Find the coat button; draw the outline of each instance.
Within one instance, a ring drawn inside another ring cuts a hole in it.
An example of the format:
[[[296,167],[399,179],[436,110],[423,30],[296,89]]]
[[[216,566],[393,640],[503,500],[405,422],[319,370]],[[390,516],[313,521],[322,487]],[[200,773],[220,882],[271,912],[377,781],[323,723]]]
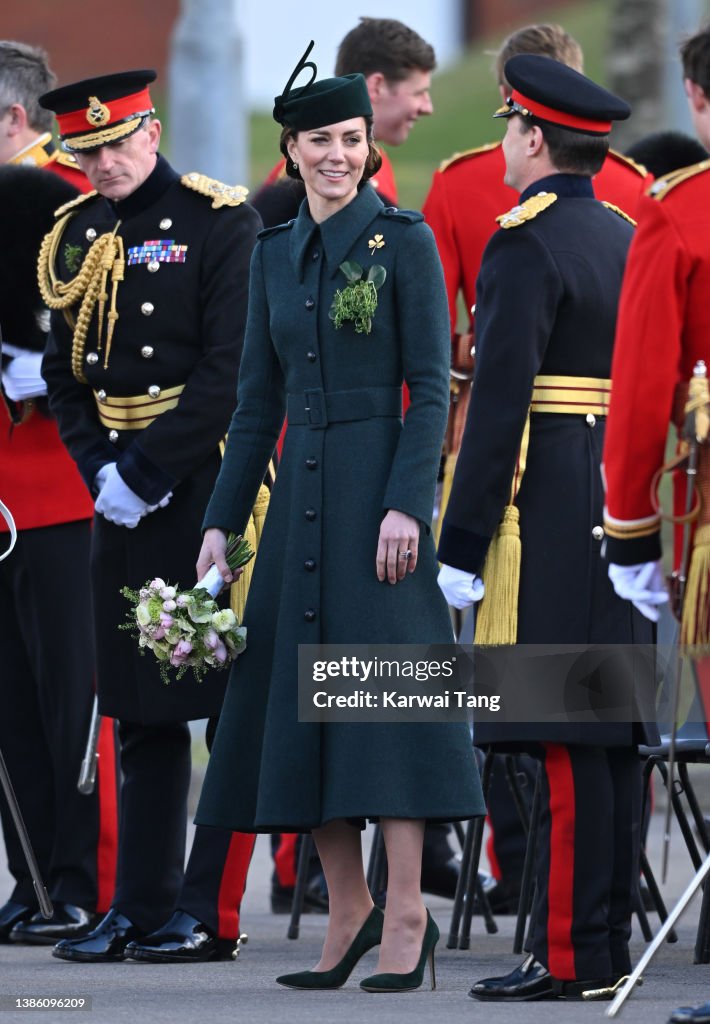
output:
[[[105,403],[107,398],[107,394],[104,389],[100,389],[97,393],[97,397],[100,403]]]
[[[159,386],[155,385],[151,385],[148,389],[148,394],[152,399],[156,399],[160,396],[161,390]]]
[[[317,517],[317,511],[313,508],[307,508],[305,511],[305,517],[307,521],[311,522],[315,521]]]
[[[596,418],[594,414],[588,413],[586,416],[586,422],[590,427],[594,427],[596,423]]]
[[[304,618],[307,622],[311,622],[315,621],[316,617],[316,611],[313,609],[307,609],[304,613]]]
[[[87,354],[86,359],[87,363],[91,365],[95,365],[98,361],[99,358],[98,353],[92,351]]]
[[[318,460],[314,457],[308,457],[305,461],[306,467],[310,470],[315,470],[318,465]]]
[[[147,359],[152,358],[154,354],[154,349],[151,345],[146,345],[141,348],[141,356]]]
[[[88,241],[92,242],[96,239],[97,235],[96,230],[92,227],[88,227],[85,233],[85,236]]]
[[[115,443],[118,439],[119,435],[117,430],[111,429],[108,434],[108,440]]]
[[[152,260],[147,264],[147,268],[149,272],[153,273],[157,272],[160,268],[160,262],[157,260]]]
[[[592,530],[592,535],[595,540],[600,541],[604,538],[604,530],[602,526],[596,525]]]
[[[305,302],[305,306],[306,310],[311,311],[315,308],[315,301],[310,295]]]
[[[141,310],[142,314],[146,316],[150,316],[154,311],[154,305],[150,302],[144,302],[141,306]]]
[[[172,220],[166,217],[160,220],[159,226],[161,230],[168,230],[172,225]]]
[[[304,563],[304,569],[309,572],[313,572],[316,567],[316,563],[314,559],[307,559]]]
[[[317,354],[313,351],[311,350],[307,352],[307,360],[312,363],[314,363],[317,359]]]

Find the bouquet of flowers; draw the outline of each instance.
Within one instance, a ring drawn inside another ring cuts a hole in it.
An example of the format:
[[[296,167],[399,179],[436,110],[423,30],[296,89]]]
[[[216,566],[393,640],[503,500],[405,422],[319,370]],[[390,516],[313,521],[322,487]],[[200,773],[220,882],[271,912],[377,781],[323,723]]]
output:
[[[176,668],[178,680],[191,668],[198,682],[210,668],[222,669],[246,648],[246,628],[239,625],[231,608],[219,609],[215,600],[225,583],[214,564],[201,581],[189,590],[179,591],[160,577],[148,582],[138,591],[125,587],[120,591],[132,604],[127,623],[118,628],[130,630],[136,637],[142,654],[151,649],[158,661],[162,680],[165,684],[171,680],[170,668]],[[226,560],[232,572],[244,566],[254,555],[247,541],[230,533],[226,553]]]

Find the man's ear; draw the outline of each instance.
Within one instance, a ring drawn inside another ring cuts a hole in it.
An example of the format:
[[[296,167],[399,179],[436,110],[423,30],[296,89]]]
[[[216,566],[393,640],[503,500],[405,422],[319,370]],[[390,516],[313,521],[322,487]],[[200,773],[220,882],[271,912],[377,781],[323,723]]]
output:
[[[688,78],[684,78],[684,88],[692,107],[696,112],[700,113],[707,109],[709,105],[707,96],[701,86]]]
[[[162,126],[160,120],[154,119],[149,122],[148,129],[151,145],[151,152],[157,152],[162,130]]]
[[[527,151],[529,156],[537,156],[541,151],[544,144],[544,137],[541,128],[537,125],[533,125],[529,132],[527,134]]]
[[[371,102],[376,102],[380,97],[386,88],[387,82],[385,75],[381,72],[372,72],[365,79],[369,95]]]
[[[24,132],[28,125],[28,120],[26,111],[23,105],[18,103],[12,103],[8,109],[6,114],[7,120],[7,133],[10,137]]]

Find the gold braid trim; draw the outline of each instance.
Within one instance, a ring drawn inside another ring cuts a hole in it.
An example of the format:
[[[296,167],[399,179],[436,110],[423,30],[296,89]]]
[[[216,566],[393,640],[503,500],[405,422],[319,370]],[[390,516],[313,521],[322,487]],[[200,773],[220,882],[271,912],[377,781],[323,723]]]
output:
[[[66,311],[82,300],[74,330],[71,358],[72,373],[79,382],[87,383],[82,370],[87,335],[96,304],[99,302],[98,348],[101,349],[102,329],[106,302],[108,298],[107,287],[108,275],[111,274],[112,290],[104,365],[107,366],[114,329],[118,314],[116,310],[117,288],[123,277],[125,264],[123,240],[116,234],[120,221],[112,232],[101,235],[93,242],[84,259],[79,273],[69,282],[60,281],[55,271],[58,247],[65,229],[74,212],[70,211],[61,218],[43,240],[38,261],[38,285],[44,302],[50,309]]]

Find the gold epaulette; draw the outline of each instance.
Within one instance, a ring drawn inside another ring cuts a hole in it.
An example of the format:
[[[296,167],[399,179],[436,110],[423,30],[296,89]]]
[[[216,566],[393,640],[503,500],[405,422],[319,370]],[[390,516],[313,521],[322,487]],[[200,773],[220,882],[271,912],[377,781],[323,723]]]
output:
[[[55,162],[63,166],[69,167],[79,172],[80,170],[76,157],[72,154],[58,149],[54,158]]]
[[[605,207],[619,216],[635,227],[637,226],[637,221],[617,206],[607,201],[602,201],[602,203]]]
[[[200,194],[212,199],[212,208],[218,209],[224,206],[231,207],[237,207],[244,202],[249,192],[244,186],[238,185],[231,186],[197,172],[191,172],[181,176],[181,184],[186,187]]]
[[[521,204],[514,207],[505,213],[495,218],[503,230],[520,226],[524,223],[533,219],[546,209],[556,202],[558,197],[555,193],[542,192],[530,197]]]
[[[91,191],[80,195],[59,207],[54,213],[55,218],[59,218],[80,205],[84,202],[96,196],[98,191],[93,190]]]
[[[608,155],[621,163],[626,165],[633,170],[640,176],[644,178],[648,175],[648,170],[644,165],[637,162],[630,157],[610,148]]]
[[[659,201],[665,198],[670,191],[678,185],[691,178],[710,169],[710,159],[706,159],[698,163],[676,170],[665,176],[656,180],[651,186],[648,191],[648,195]]]
[[[438,169],[441,172],[445,171],[447,168],[460,161],[500,147],[500,142],[494,142],[463,151],[455,153],[450,157],[441,162]]]

